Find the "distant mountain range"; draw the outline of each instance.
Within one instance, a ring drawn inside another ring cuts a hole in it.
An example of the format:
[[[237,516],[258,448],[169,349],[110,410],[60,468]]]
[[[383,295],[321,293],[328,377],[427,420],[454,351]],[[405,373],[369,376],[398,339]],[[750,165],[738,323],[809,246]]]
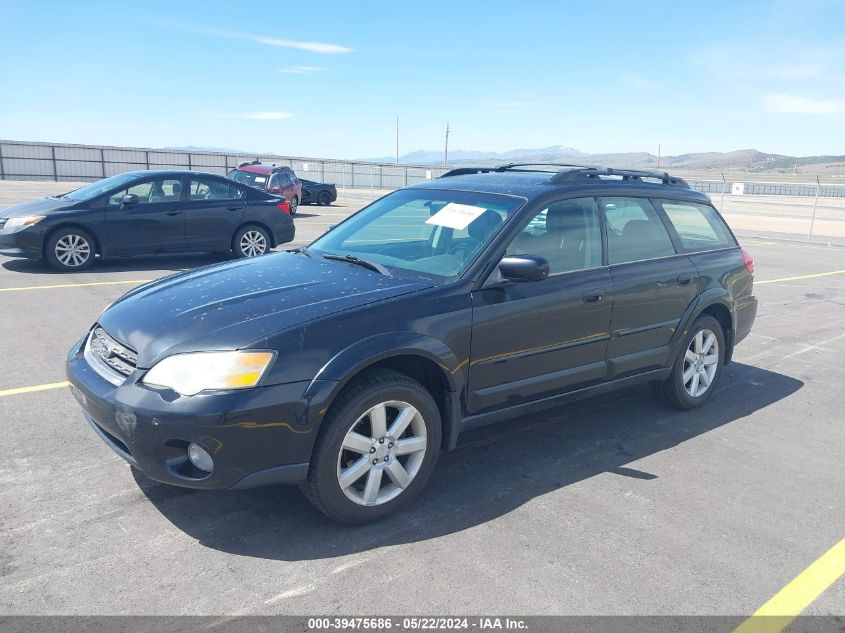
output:
[[[781,173],[845,174],[845,155],[809,156],[801,157],[765,153],[752,149],[727,152],[704,152],[660,157],[659,162],[660,169],[688,172],[710,172]],[[488,166],[512,162],[541,163],[572,163],[634,169],[653,170],[658,167],[658,156],[645,152],[588,154],[572,147],[556,145],[537,149],[516,149],[503,152],[493,152],[474,150],[457,150],[449,152],[449,166]],[[427,165],[438,166],[443,164],[443,152],[439,150],[418,150],[400,156],[399,164]],[[247,152],[226,148],[187,146],[165,148],[186,151],[212,151],[243,154],[248,156],[273,155],[265,153]],[[368,162],[395,163],[395,157],[384,157],[357,159]]]
[[[740,171],[750,173],[805,172],[819,173],[830,172],[845,173],[845,155],[800,157],[765,153],[752,149],[727,152],[705,152],[660,157],[660,169],[686,171]],[[505,152],[490,152],[457,150],[449,153],[449,165],[462,166],[471,165],[486,166],[511,162],[532,162],[573,163],[635,169],[656,169],[658,165],[658,156],[645,152],[589,154],[567,146],[553,146],[539,149],[518,149]],[[400,164],[443,165],[443,151],[420,150],[400,156]],[[395,162],[395,157],[382,157],[368,160],[374,162]]]

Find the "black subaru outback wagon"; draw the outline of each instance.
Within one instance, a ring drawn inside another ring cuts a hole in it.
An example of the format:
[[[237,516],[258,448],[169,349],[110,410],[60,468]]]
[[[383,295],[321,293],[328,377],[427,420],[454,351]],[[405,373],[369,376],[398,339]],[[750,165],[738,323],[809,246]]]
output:
[[[69,353],[66,373],[93,430],[127,462],[160,482],[205,489],[297,483],[318,508],[336,520],[359,523],[380,519],[410,502],[425,487],[440,451],[454,448],[461,431],[638,383],[649,383],[669,404],[689,410],[707,401],[735,347],[751,330],[758,304],[752,293],[753,263],[707,198],[668,174],[579,167],[513,165],[489,169],[463,169],[389,194],[356,213],[305,248],[180,273],[132,290],[107,309]]]

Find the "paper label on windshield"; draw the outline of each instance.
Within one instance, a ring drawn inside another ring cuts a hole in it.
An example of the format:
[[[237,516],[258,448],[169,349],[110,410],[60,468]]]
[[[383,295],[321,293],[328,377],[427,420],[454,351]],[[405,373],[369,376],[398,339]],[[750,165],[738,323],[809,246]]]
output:
[[[486,211],[486,208],[456,203],[449,203],[427,220],[425,223],[460,230],[464,229],[482,214]]]

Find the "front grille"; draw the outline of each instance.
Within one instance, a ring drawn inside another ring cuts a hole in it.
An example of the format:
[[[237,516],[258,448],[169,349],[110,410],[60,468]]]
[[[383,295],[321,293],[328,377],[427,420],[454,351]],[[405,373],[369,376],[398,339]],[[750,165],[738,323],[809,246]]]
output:
[[[119,385],[136,369],[137,361],[137,353],[128,347],[117,341],[109,335],[99,326],[95,326],[88,338],[85,351],[86,358],[98,374],[112,384]]]

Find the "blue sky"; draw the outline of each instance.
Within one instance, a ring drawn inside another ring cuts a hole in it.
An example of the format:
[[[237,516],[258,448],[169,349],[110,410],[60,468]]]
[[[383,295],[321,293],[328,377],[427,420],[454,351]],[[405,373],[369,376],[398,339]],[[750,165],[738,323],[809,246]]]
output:
[[[845,2],[629,2],[614,0],[527,2],[467,1],[273,2],[203,1],[86,2],[0,0],[0,138],[157,147],[195,145],[322,157],[376,157],[394,154],[395,117],[400,116],[400,152],[442,147],[445,123],[451,123],[450,149],[504,150],[566,144],[588,152],[655,151],[660,143],[665,154],[752,148],[785,154],[845,154]]]

